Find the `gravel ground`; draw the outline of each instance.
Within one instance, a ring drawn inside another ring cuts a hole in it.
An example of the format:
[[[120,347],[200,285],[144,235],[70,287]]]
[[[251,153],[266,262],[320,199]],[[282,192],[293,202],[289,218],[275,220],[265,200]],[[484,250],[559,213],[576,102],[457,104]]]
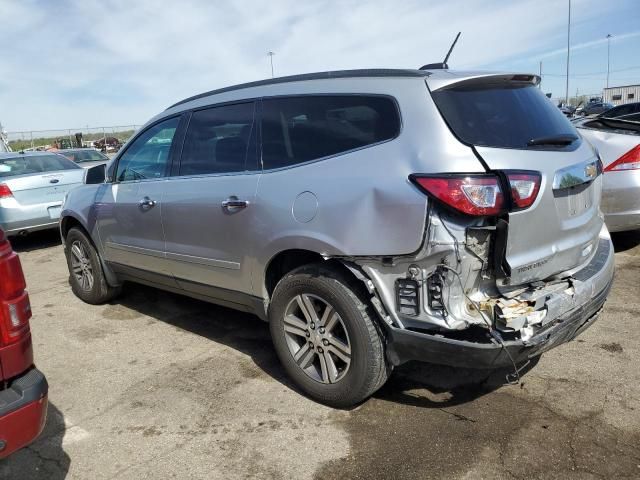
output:
[[[70,291],[63,253],[55,233],[41,233],[13,242],[23,261],[34,313],[32,324],[37,365],[48,377],[50,389],[48,421],[43,435],[32,445],[0,463],[0,478],[29,479],[291,478],[296,479],[529,478],[588,479],[595,478],[640,478],[640,262],[640,231],[616,236],[616,281],[601,318],[577,340],[546,353],[526,374],[520,386],[502,386],[502,375],[410,363],[396,370],[387,385],[370,400],[352,410],[334,410],[314,403],[298,393],[285,376],[271,348],[267,325],[252,316],[142,286],[130,285],[123,296],[110,305],[89,306],[76,299]]]

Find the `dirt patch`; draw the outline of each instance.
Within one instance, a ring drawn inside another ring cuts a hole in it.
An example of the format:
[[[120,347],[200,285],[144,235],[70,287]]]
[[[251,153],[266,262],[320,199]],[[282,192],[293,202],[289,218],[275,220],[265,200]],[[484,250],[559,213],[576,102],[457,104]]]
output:
[[[437,393],[426,389],[403,390],[402,381],[392,379],[388,386],[376,397],[350,413],[336,415],[335,419],[350,435],[351,451],[346,458],[328,463],[316,473],[316,479],[337,478],[370,479],[383,478],[405,479],[450,478],[467,474],[474,478],[488,476],[500,478],[582,478],[594,476],[602,478],[638,478],[640,461],[640,435],[623,432],[604,422],[602,412],[572,419],[554,411],[548,405],[514,394],[513,387],[483,394],[472,387]]]
[[[72,330],[78,340],[81,342],[89,342],[103,339],[112,334],[119,333],[112,329],[100,327],[101,326],[83,326]]]
[[[106,306],[102,312],[102,317],[106,319],[113,320],[132,320],[143,316],[138,312],[136,310],[130,309],[118,304]]]
[[[611,343],[601,344],[598,346],[602,349],[611,353],[617,353],[615,354],[621,353],[624,351],[622,346],[618,343],[617,342],[613,342]]]

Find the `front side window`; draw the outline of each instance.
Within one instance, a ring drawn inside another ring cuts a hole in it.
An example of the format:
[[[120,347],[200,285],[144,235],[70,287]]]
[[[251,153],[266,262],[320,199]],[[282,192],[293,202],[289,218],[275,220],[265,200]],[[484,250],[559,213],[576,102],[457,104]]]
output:
[[[121,157],[118,162],[115,180],[119,182],[126,181],[163,178],[168,174],[169,155],[174,135],[179,123],[179,117],[175,117],[159,123],[151,127],[137,138],[127,149]]]
[[[199,175],[240,172],[251,169],[256,165],[255,151],[254,112],[255,106],[253,102],[219,106],[196,111],[192,114],[186,134],[180,165],[180,175]]]
[[[397,136],[400,130],[400,117],[396,104],[391,98],[379,96],[349,95],[321,95],[280,98],[272,98],[263,100],[262,129],[262,160],[264,169],[281,168],[345,152],[391,139]]]

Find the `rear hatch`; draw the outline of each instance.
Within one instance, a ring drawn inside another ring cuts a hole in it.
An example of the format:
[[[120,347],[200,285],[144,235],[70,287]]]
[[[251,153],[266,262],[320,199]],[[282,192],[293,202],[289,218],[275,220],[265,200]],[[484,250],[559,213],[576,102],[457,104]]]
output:
[[[21,205],[25,206],[46,203],[54,203],[61,202],[66,192],[78,185],[83,183],[84,169],[67,159],[59,155],[49,154],[41,155],[26,155],[0,159],[0,183],[8,186],[15,200]]]
[[[502,284],[517,285],[547,279],[585,264],[595,252],[603,221],[599,213],[602,176],[598,157],[588,143],[581,140],[576,130],[562,113],[536,86],[537,77],[525,75],[484,75],[442,85],[431,85],[433,98],[447,124],[460,141],[470,146],[489,171],[521,170],[539,172],[541,180],[539,193],[533,205],[523,210],[508,212],[508,229],[505,253],[507,278]]]

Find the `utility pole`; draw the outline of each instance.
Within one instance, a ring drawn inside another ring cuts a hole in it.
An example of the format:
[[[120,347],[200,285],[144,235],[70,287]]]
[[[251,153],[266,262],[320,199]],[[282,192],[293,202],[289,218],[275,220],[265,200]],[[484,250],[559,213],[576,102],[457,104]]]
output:
[[[609,83],[610,63],[610,39],[612,36],[611,34],[607,34],[606,39],[607,37],[607,70],[606,87],[609,88]]]
[[[268,54],[269,58],[270,56],[271,72],[271,77],[274,78],[274,73],[273,60],[273,56],[276,54],[272,51],[269,51]]]
[[[541,90],[542,74],[542,61],[540,61],[539,64],[539,76],[540,78],[539,87]]]
[[[569,94],[569,77],[570,65],[570,36],[571,14],[571,0],[568,0],[568,14],[567,37],[567,50],[566,73],[566,83],[565,100],[565,104],[568,104]]]

